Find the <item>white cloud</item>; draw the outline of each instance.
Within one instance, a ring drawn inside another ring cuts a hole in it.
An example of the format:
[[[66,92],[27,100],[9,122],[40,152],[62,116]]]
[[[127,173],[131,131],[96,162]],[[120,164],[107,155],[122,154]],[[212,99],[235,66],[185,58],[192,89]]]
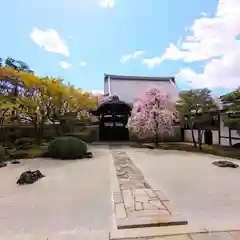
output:
[[[138,58],[146,52],[142,51],[138,50],[139,51],[135,51],[134,53],[124,55],[120,60],[121,63],[124,64],[129,61],[132,60],[133,60]]]
[[[205,12],[201,12],[200,15],[204,17],[206,17],[208,14]]]
[[[206,17],[206,16],[196,19],[190,29],[193,33],[187,37],[181,42],[179,47],[172,43],[171,43],[162,56],[163,59],[174,60],[181,60],[187,62],[194,62],[205,61],[204,71],[200,72],[197,72],[188,67],[180,70],[178,77],[187,82],[194,87],[203,87],[216,88],[216,87],[232,89],[237,87],[240,83],[240,70],[239,66],[240,56],[240,40],[238,40],[240,32],[240,0],[219,0],[215,15],[212,17]]]
[[[92,90],[91,93],[95,95],[100,95],[104,94],[104,91],[102,90]]]
[[[104,8],[114,8],[115,6],[115,0],[101,0],[99,3],[100,6]]]
[[[230,52],[226,54],[220,58],[214,58],[207,62],[202,73],[198,73],[188,68],[183,69],[179,72],[178,77],[183,80],[186,80],[191,86],[196,87],[222,88],[229,89],[234,89],[240,85],[240,70],[239,66],[240,58],[240,42],[239,42],[235,52]]]
[[[45,50],[49,52],[52,52],[61,54],[67,57],[69,57],[70,56],[68,47],[64,41],[61,38],[56,30],[52,29],[48,29],[44,31],[41,30],[37,28],[36,28],[31,32],[30,37],[34,42]]]
[[[142,60],[142,64],[147,65],[150,69],[155,67],[159,65],[160,65],[163,60],[161,57],[154,57],[152,58],[146,58]]]
[[[80,61],[80,66],[85,67],[87,64],[88,63],[84,61]]]
[[[64,61],[60,61],[59,63],[60,65],[63,69],[67,69],[71,67],[71,64],[68,62]]]

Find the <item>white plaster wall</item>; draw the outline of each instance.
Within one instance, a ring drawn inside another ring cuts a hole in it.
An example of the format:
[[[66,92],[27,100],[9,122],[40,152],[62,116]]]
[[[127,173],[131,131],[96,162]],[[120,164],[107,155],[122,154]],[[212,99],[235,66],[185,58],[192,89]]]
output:
[[[229,131],[228,127],[224,126],[224,124],[223,119],[222,121],[223,116],[220,116],[220,130],[221,134],[220,145],[227,146],[231,145],[229,143],[229,138],[228,140],[229,135]],[[228,138],[223,138],[223,137],[227,137]]]
[[[233,145],[240,142],[240,140],[238,140],[232,139],[232,145]]]
[[[224,125],[223,119],[222,121],[223,116],[220,116],[220,130],[221,134],[220,145],[226,146],[230,146],[229,135],[229,128],[225,126]],[[231,133],[231,137],[234,138],[234,137],[236,138],[240,138],[240,137],[236,130],[232,130]],[[238,140],[232,139],[232,145],[233,145],[240,142],[240,140]],[[225,138],[222,137],[227,137]]]
[[[214,130],[212,131],[213,137],[213,144],[219,144],[219,134],[218,130]]]
[[[192,142],[192,135],[191,130],[185,130],[184,133],[184,137],[186,142]],[[198,135],[197,130],[194,130],[194,136],[196,140],[198,139]]]
[[[128,103],[133,103],[135,99],[139,97],[148,89],[152,87],[155,87],[162,88],[169,94],[170,98],[170,100],[174,102],[178,100],[178,90],[175,84],[170,82],[171,81],[157,81],[131,80],[113,79],[115,80],[111,80],[111,95],[117,95],[120,99],[120,100],[124,101]],[[110,93],[108,91],[108,81],[104,81],[104,94]]]
[[[231,132],[231,136],[236,138],[240,138],[240,137],[236,130],[232,130]]]

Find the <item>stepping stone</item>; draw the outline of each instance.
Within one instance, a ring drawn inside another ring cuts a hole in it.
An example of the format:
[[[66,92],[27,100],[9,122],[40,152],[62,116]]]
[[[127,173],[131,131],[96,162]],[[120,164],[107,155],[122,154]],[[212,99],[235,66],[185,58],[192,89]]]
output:
[[[14,160],[9,163],[13,164],[20,164],[20,161],[18,160]]]
[[[240,166],[230,161],[216,161],[211,164],[218,166],[219,167],[226,167],[233,168],[237,168]]]
[[[0,168],[6,167],[7,165],[8,164],[4,162],[0,162]]]
[[[118,229],[122,229],[141,228],[155,227],[168,226],[186,225],[189,223],[188,222],[179,216],[169,215],[164,215],[166,216],[159,217],[155,216],[149,217],[133,218],[119,219],[116,220]]]

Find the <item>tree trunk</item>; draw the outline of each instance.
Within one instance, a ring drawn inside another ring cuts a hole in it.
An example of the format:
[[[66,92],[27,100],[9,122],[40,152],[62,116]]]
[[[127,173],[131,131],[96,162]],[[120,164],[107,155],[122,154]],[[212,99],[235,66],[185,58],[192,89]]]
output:
[[[159,140],[158,139],[158,135],[156,131],[155,137],[155,141],[154,142],[156,148],[158,145]]]
[[[199,150],[202,150],[202,133],[201,129],[198,129],[198,140]]]
[[[192,138],[194,146],[195,147],[197,147],[196,138],[195,140],[194,131],[195,130],[191,129]]]
[[[43,138],[44,128],[45,119],[42,119],[38,124],[38,130],[37,137],[39,138],[37,138],[39,142],[41,142]]]
[[[156,127],[155,132],[155,146],[157,149],[159,141],[158,136],[158,122],[156,120],[156,116],[154,112],[154,119]]]
[[[56,124],[55,120],[53,120],[53,124],[55,129],[56,135],[56,136],[60,136],[60,128],[59,130],[60,124]]]

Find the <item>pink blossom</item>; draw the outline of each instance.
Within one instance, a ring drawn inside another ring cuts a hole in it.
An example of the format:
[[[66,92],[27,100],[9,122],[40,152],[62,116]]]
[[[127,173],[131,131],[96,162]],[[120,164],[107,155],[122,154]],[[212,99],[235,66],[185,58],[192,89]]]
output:
[[[132,113],[127,125],[130,131],[131,132],[137,134],[139,138],[152,137],[156,135],[172,135],[173,131],[172,127],[174,118],[174,112],[172,106],[174,105],[169,101],[169,96],[166,92],[154,87],[145,92],[133,105]]]

